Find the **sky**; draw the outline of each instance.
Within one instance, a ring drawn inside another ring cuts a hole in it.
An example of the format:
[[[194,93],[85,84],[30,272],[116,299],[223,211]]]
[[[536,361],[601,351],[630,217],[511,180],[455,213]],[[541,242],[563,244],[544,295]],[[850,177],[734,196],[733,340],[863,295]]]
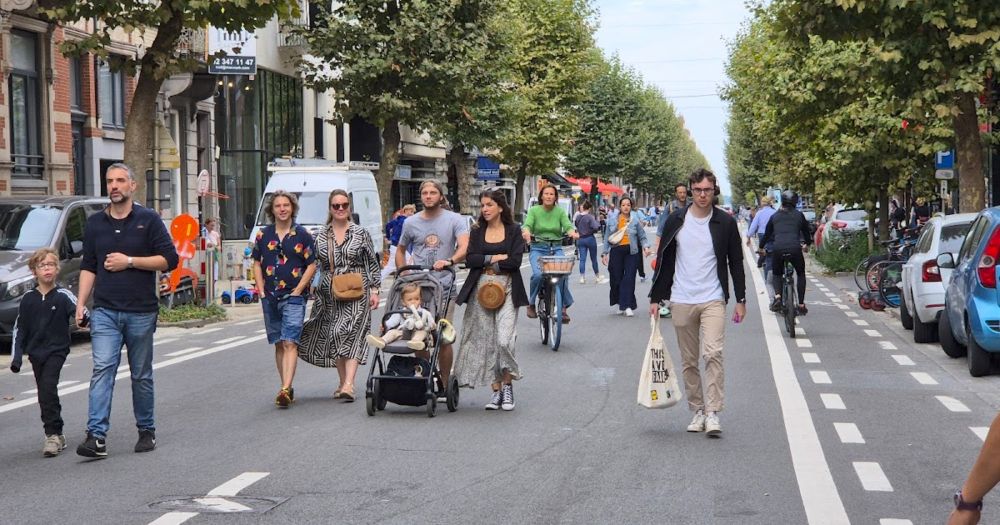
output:
[[[750,17],[743,0],[594,0],[594,5],[599,11],[599,28],[596,36],[598,45],[609,55],[617,53],[623,62],[641,74],[646,83],[658,87],[685,120],[685,125],[720,180],[723,194],[729,194],[728,175],[724,159],[725,125],[728,117],[725,104],[718,96],[719,88],[726,83],[725,66],[728,42],[733,41],[742,23]]]

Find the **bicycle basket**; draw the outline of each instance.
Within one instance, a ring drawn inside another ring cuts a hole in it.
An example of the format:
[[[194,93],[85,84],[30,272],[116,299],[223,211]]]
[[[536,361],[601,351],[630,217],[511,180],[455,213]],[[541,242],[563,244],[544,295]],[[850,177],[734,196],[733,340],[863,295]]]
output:
[[[575,256],[563,256],[558,255],[554,256],[545,256],[539,257],[539,262],[543,274],[558,275],[566,275],[572,273],[573,268],[575,261]]]

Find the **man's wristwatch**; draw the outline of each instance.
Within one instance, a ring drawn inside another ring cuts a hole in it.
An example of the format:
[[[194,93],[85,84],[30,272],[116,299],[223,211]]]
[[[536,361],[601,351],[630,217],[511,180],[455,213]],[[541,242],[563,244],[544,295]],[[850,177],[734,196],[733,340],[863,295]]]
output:
[[[133,269],[134,267],[134,262],[133,257],[128,257],[127,260],[127,266],[129,269]]]
[[[983,501],[981,500],[974,502],[968,502],[963,499],[961,489],[954,494],[955,510],[981,511],[983,507]]]
[[[448,258],[447,261],[450,267],[454,265],[454,262],[452,258]]]

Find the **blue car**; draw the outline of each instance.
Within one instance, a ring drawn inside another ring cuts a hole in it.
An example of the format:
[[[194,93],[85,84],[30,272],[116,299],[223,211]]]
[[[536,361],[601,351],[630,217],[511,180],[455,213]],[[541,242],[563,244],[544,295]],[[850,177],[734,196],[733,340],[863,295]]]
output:
[[[954,268],[946,290],[945,303],[938,325],[940,343],[947,356],[955,358],[967,355],[970,374],[976,378],[991,373],[994,361],[1000,357],[1000,294],[997,289],[998,277],[997,263],[1000,258],[1000,207],[994,207],[982,211],[976,216],[957,254],[941,253],[937,260],[939,268]]]

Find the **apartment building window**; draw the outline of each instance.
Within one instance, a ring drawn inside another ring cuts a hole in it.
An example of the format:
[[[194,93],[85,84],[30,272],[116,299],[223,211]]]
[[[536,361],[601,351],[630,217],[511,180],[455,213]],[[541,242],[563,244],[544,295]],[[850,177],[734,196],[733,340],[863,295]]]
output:
[[[74,113],[78,112],[82,112],[82,86],[81,63],[81,59],[77,57],[68,57],[69,66],[70,94],[70,106]]]
[[[98,64],[98,73],[99,83],[98,87],[99,103],[99,114],[104,128],[125,129],[125,85],[124,74],[120,71],[113,71],[107,62],[101,60]]]
[[[42,178],[44,162],[40,144],[40,113],[38,61],[38,39],[36,34],[12,29],[10,36],[11,42],[11,72],[8,78],[8,86],[11,126],[11,145],[13,164],[13,176],[24,178]]]

